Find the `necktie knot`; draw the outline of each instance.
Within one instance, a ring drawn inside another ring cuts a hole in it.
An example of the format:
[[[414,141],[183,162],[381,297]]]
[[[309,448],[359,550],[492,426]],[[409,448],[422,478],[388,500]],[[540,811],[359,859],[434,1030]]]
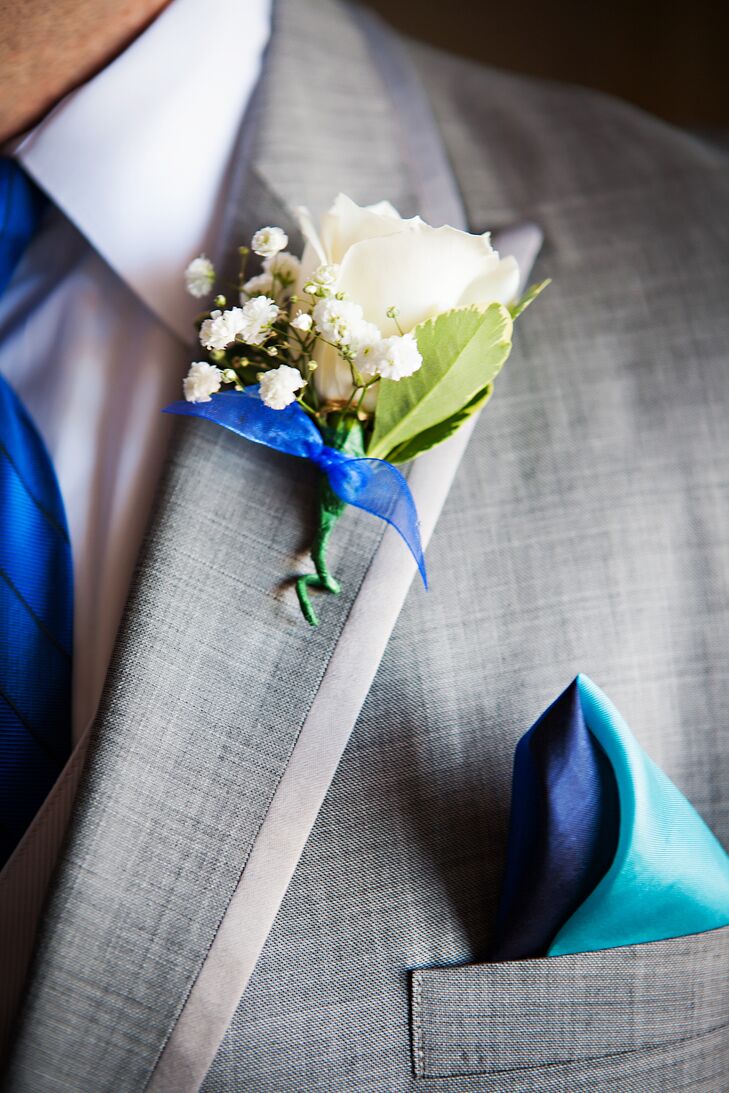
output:
[[[46,201],[45,197],[16,161],[0,156],[0,294],[4,291],[23,252],[38,226]]]

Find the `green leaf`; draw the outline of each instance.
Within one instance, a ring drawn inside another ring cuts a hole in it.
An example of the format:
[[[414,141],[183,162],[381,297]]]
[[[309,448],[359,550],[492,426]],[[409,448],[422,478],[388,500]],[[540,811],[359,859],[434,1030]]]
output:
[[[388,456],[388,461],[397,464],[405,463],[442,443],[455,433],[468,419],[485,405],[493,392],[493,385],[489,384],[455,414],[394,449]]]
[[[424,433],[454,417],[494,380],[507,358],[511,348],[512,320],[507,308],[499,304],[494,304],[483,310],[473,307],[450,311],[419,325],[414,331],[423,360],[421,368],[412,376],[399,381],[380,380],[374,429],[367,455],[383,459]]]
[[[514,304],[510,305],[509,310],[513,320],[520,316],[551,282],[551,279],[547,279],[541,282],[533,284],[520,299]]]

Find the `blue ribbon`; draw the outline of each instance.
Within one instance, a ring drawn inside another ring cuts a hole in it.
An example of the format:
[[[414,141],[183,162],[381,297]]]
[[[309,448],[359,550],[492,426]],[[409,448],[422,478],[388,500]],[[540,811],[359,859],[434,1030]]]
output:
[[[240,391],[219,393],[212,396],[210,402],[194,403],[180,400],[166,407],[163,412],[205,418],[249,440],[291,455],[311,460],[326,474],[332,490],[343,501],[379,517],[397,530],[413,555],[426,588],[427,577],[416,507],[406,479],[393,465],[384,460],[366,457],[354,457],[327,446],[315,424],[297,402],[281,410],[274,410],[262,403],[257,384]]]

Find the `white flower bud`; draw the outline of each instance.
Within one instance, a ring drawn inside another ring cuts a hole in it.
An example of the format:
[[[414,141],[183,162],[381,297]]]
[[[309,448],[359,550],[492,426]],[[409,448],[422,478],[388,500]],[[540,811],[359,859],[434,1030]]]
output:
[[[284,289],[292,289],[298,278],[300,270],[300,260],[290,252],[283,251],[265,259],[263,266],[264,272],[276,277],[277,284]]]
[[[251,278],[243,284],[243,294],[241,297],[241,303],[245,304],[247,298],[262,295],[271,295],[273,291],[273,277],[269,274],[265,272]]]
[[[355,327],[350,345],[351,351],[354,355],[355,366],[365,379],[370,379],[377,371],[376,363],[382,342],[381,330],[373,323],[364,320]]]
[[[209,350],[222,350],[234,342],[240,329],[243,318],[243,311],[240,307],[224,311],[216,310],[212,311],[210,317],[201,324],[199,335],[201,344]]]
[[[291,327],[299,331],[307,332],[311,329],[313,322],[311,314],[305,312],[301,312],[291,320]]]
[[[352,301],[340,300],[335,297],[328,297],[318,302],[315,307],[313,313],[314,322],[323,337],[328,341],[342,348],[347,348],[355,339],[357,332],[363,321],[362,308]]]
[[[263,342],[272,324],[279,314],[279,308],[275,301],[266,295],[252,297],[244,306],[242,310],[242,319],[239,333],[244,341],[249,344],[255,345]]]
[[[212,262],[204,255],[200,255],[189,263],[185,271],[185,282],[188,293],[197,298],[205,297],[211,290],[215,280],[215,272]]]
[[[264,373],[260,376],[260,393],[262,401],[269,407],[276,410],[282,410],[295,401],[295,393],[305,385],[305,381],[298,370],[287,365],[282,365],[275,369]]]
[[[270,258],[284,250],[288,243],[288,238],[285,232],[279,227],[265,227],[260,229],[254,234],[251,244],[252,250],[257,254],[265,258]]]
[[[216,310],[202,323],[199,336],[202,345],[212,351],[224,349],[239,339],[249,344],[260,344],[265,338],[272,323],[279,314],[279,308],[275,301],[263,295],[248,300],[243,307],[235,307],[225,311]]]
[[[382,340],[376,348],[373,354],[371,363],[367,363],[367,369],[373,374],[378,374],[383,378],[397,381],[413,374],[419,370],[423,362],[415,337],[411,332],[401,336],[393,336]]]
[[[340,267],[335,264],[323,264],[314,270],[304,287],[304,292],[310,295],[318,296],[323,298],[331,295],[337,283],[340,273]]]
[[[190,367],[189,371],[183,382],[184,397],[188,402],[198,403],[211,401],[210,396],[220,390],[222,378],[220,370],[207,362],[193,362]]]

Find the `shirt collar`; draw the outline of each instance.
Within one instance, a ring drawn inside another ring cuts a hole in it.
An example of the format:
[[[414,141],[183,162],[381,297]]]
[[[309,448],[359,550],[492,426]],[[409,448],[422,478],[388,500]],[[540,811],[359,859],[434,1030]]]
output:
[[[231,157],[245,110],[257,80],[270,30],[270,0],[207,0],[174,0],[139,38],[95,77],[65,98],[15,149],[15,156],[99,252],[158,316],[187,342],[190,338],[192,317],[199,308],[184,291],[183,273],[188,261],[198,253],[215,250],[219,214]]]

